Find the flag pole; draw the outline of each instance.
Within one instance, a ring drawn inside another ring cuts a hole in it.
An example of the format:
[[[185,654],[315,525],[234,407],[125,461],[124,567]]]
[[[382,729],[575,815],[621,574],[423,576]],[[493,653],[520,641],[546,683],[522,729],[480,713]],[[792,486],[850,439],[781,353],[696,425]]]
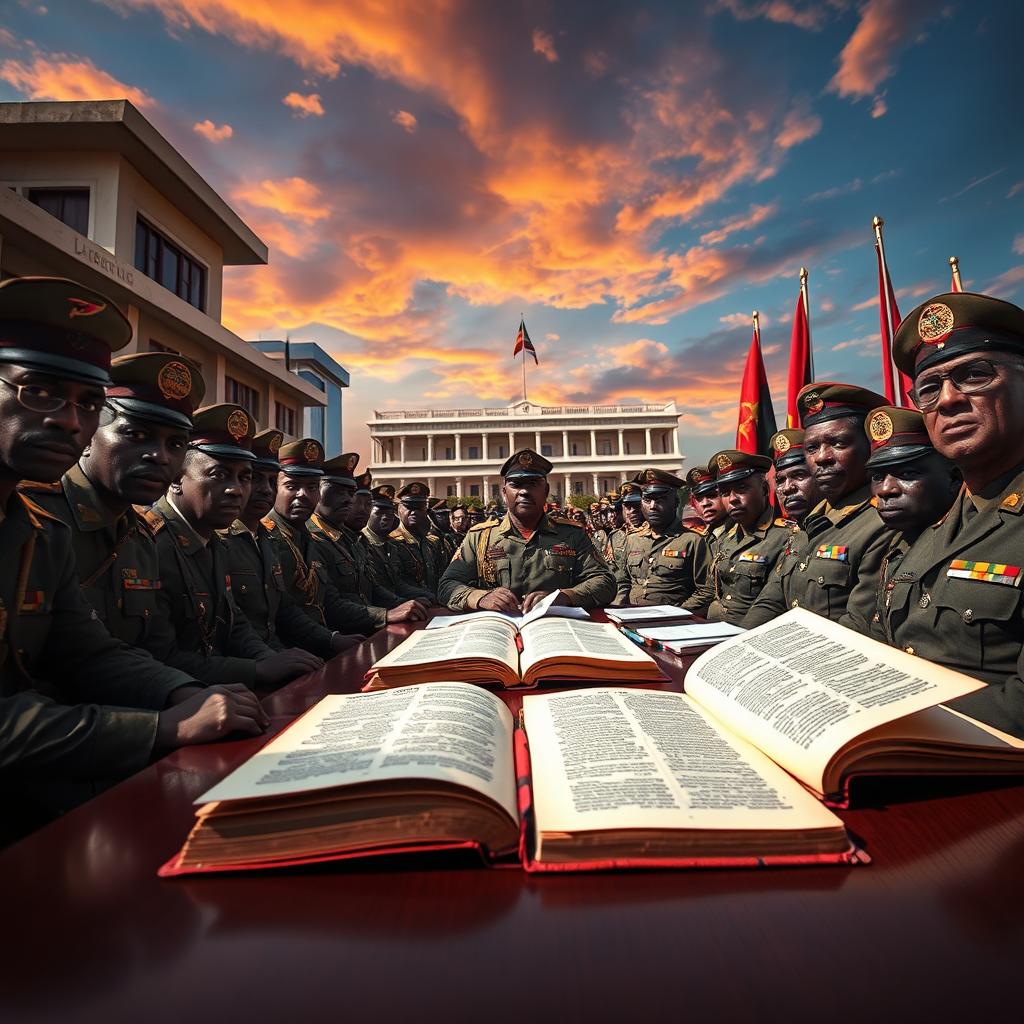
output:
[[[521,352],[522,360],[523,388],[523,402],[527,401],[526,357],[526,348],[525,341]],[[523,330],[525,337],[525,321],[521,312],[521,330]]]
[[[753,310],[752,315],[753,331],[757,338],[760,344],[759,310]]]
[[[881,298],[884,304],[886,323],[886,329],[888,336],[886,347],[887,372],[892,378],[893,386],[894,404],[899,404],[900,392],[900,379],[892,359],[893,320],[890,298],[890,292],[891,284],[885,255],[882,228],[885,222],[880,216],[874,215],[872,222],[883,270],[883,285]]]
[[[948,258],[952,273],[953,290],[959,292],[963,291],[958,259],[955,255]]]
[[[808,281],[809,273],[806,267],[801,267],[799,276],[800,280],[800,291],[803,301],[805,317],[807,322],[808,346],[808,362],[811,381],[814,377],[813,349],[810,343],[810,330],[809,297]]]

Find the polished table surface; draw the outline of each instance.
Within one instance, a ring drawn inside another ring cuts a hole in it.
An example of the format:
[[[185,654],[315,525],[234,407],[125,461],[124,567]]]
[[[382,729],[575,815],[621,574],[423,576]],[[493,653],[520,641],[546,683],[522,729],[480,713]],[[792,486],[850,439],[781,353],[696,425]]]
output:
[[[870,866],[529,876],[517,869],[486,869],[462,854],[391,858],[275,873],[157,879],[156,869],[180,847],[193,820],[193,800],[266,742],[264,738],[182,749],[0,854],[4,943],[0,976],[0,1018],[26,1021],[379,1021],[446,1018],[482,1021],[652,1019],[772,1020],[1023,1019],[1019,990],[1024,955],[1024,785],[1011,781],[890,780],[865,782],[854,794],[858,808],[841,814],[874,860]],[[410,631],[391,626],[358,648],[265,700],[278,729],[329,692],[353,692],[370,664]],[[687,663],[658,654],[676,689]]]

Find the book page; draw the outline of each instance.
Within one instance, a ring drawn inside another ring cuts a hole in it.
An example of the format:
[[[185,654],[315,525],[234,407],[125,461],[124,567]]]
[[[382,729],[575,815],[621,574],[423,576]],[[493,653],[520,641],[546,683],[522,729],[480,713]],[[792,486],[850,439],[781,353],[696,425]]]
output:
[[[672,605],[653,605],[649,606],[621,607],[603,609],[610,620],[627,625],[635,621],[645,621],[661,619],[674,619],[691,617],[694,613],[681,607]]]
[[[738,830],[831,828],[842,823],[765,755],[726,731],[685,695],[652,690],[603,688],[524,697],[524,718],[531,756],[533,795],[538,830],[573,832],[588,830],[677,828]]]
[[[610,624],[546,618],[532,623],[522,629],[523,649],[521,656],[521,673],[524,677],[530,667],[548,658],[592,658],[617,662],[651,662],[650,657],[621,635],[617,629]]]
[[[310,792],[333,787],[389,780],[427,780],[457,784],[486,795],[518,821],[513,753],[513,717],[504,703],[479,687],[456,682],[426,684],[381,692],[327,696],[245,763],[196,800],[196,804]]]
[[[511,615],[486,609],[457,615],[434,616],[424,628],[429,629],[437,629],[487,617],[495,618],[508,623],[518,629],[535,620],[546,616],[589,620],[589,613],[584,609],[572,606],[560,606],[552,604],[561,592],[556,589],[542,601],[537,603],[531,611],[524,615]]]
[[[885,723],[982,688],[986,684],[882,644],[803,609],[794,609],[770,622],[724,642],[698,658],[686,673],[685,691],[731,729],[761,749],[790,772],[823,793],[823,775],[831,757],[853,738]]]
[[[636,631],[642,637],[660,642],[671,641],[707,641],[739,635],[747,631],[742,627],[722,622],[704,622],[655,627],[638,627]]]
[[[519,660],[515,628],[497,616],[485,615],[478,617],[465,617],[462,622],[443,629],[420,630],[412,634],[373,666],[374,670],[396,666],[425,664],[471,658],[491,658],[504,662],[517,674]]]

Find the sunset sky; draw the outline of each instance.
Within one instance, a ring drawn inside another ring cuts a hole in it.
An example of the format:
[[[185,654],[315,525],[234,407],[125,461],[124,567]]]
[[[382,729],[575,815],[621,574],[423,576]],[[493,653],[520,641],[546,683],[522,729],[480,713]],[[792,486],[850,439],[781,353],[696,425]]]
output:
[[[1024,147],[1022,139],[1024,4],[920,0],[715,0],[654,3],[314,0],[5,0],[0,31],[0,99],[130,98],[270,246],[270,266],[231,269],[225,285],[225,323],[242,336],[317,341],[352,373],[345,418],[345,444],[366,451],[366,421],[373,409],[502,405],[520,397],[521,376],[511,348],[521,312],[539,353],[540,368],[530,367],[530,396],[546,403],[677,399],[686,460],[698,461],[734,440],[740,373],[750,339],[750,311],[759,308],[771,388],[782,420],[791,317],[802,263],[810,269],[812,339],[818,377],[881,387],[872,215],[884,216],[889,265],[903,313],[949,286],[949,255],[960,257],[965,287],[1020,302],[1024,296]]]

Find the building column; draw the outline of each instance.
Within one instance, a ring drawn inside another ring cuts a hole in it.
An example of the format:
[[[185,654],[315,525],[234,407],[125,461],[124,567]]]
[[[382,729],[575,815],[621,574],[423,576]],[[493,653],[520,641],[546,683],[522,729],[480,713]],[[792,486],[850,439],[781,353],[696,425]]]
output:
[[[400,460],[403,464],[406,460],[405,441],[406,439],[404,433],[400,438]]]
[[[541,433],[539,430],[535,432],[535,451],[540,455],[542,446],[541,441]]]
[[[563,504],[567,503],[569,497],[572,493],[572,483],[571,474],[567,473],[564,476],[564,483]]]
[[[456,477],[455,482],[457,495],[461,498],[464,498],[465,496],[463,489],[463,479],[460,475],[460,477]]]
[[[462,458],[461,449],[461,434],[457,433],[454,436],[455,454],[455,458],[458,462]]]
[[[569,456],[569,436],[567,430],[562,430],[562,454],[563,458]]]
[[[646,454],[649,455],[653,454],[652,446],[651,431],[651,427],[645,428],[646,448]]]
[[[680,453],[678,442],[678,428],[673,428],[671,432],[672,444],[672,454],[679,455]]]
[[[508,436],[508,441],[509,445],[508,454],[509,458],[515,451],[515,436],[514,431],[509,431]]]
[[[490,500],[490,480],[489,476],[485,475],[482,478],[483,487],[482,488],[483,499],[485,504]]]
[[[598,497],[600,497],[598,475],[596,472],[592,474],[592,493]]]
[[[433,463],[434,457],[434,434],[430,432],[427,436],[427,460]]]
[[[433,477],[429,477],[427,481],[427,485],[431,496],[436,498],[436,479]]]
[[[596,446],[596,430],[591,428],[590,433],[590,454],[592,457],[597,455]]]
[[[624,437],[624,428],[619,427],[618,430],[618,452],[619,456],[623,456],[625,454]]]

